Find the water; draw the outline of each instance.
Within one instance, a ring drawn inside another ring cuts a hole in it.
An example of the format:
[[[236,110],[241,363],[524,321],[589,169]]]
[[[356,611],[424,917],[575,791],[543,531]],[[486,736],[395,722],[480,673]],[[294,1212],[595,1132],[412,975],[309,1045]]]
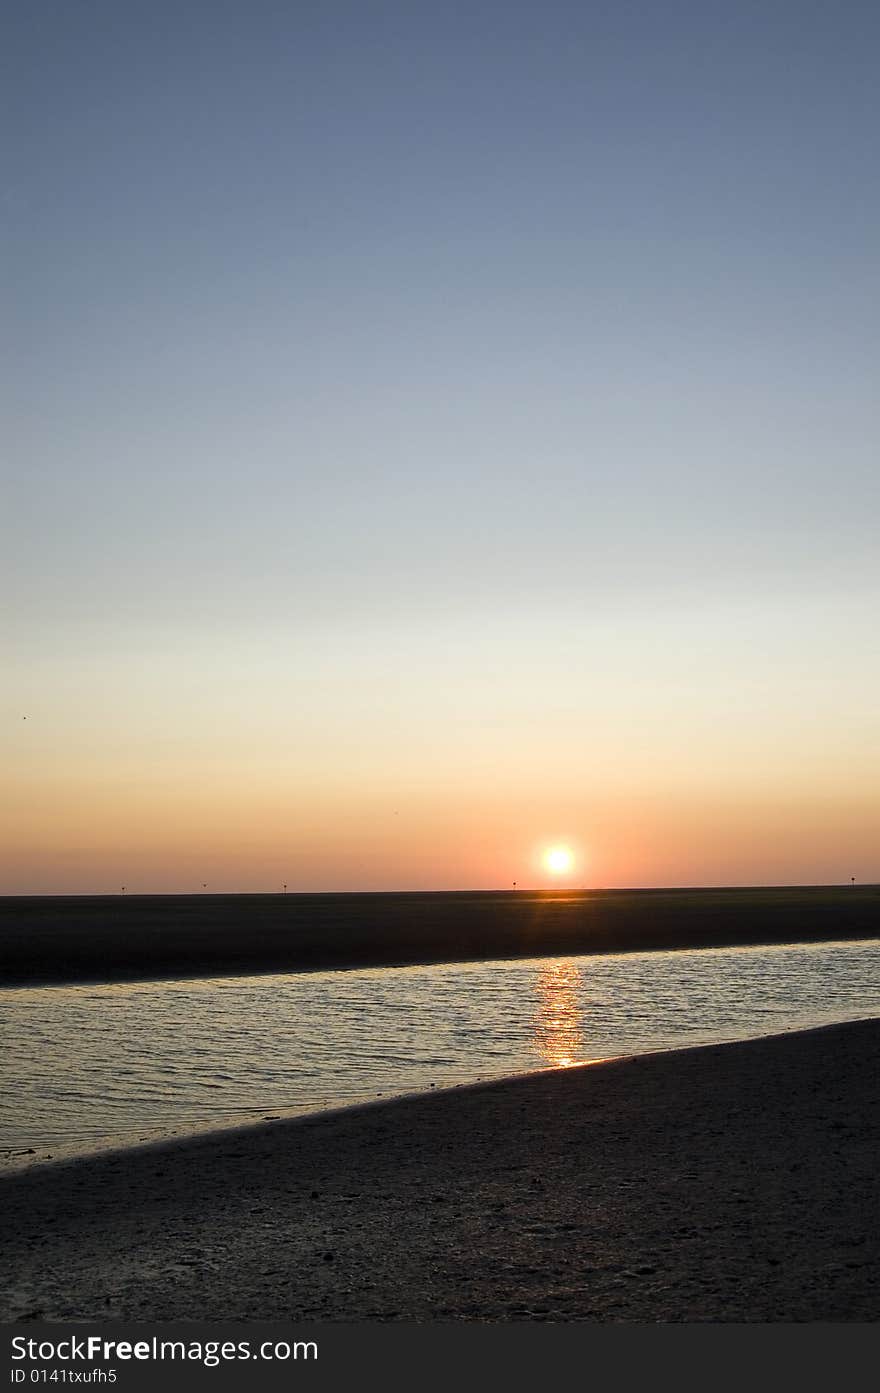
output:
[[[27,1162],[113,1144],[308,1111],[619,1055],[748,1037],[880,1014],[880,940],[853,942],[623,954],[137,983],[6,989],[0,993],[7,1081],[0,1113],[0,1146],[6,1155],[34,1148]]]

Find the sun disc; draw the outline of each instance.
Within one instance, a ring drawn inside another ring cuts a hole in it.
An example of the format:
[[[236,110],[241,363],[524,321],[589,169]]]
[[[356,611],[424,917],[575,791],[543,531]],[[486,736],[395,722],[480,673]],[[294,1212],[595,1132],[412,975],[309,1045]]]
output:
[[[562,874],[571,870],[574,858],[572,852],[565,846],[556,846],[549,849],[545,855],[544,862],[547,870],[554,874]]]

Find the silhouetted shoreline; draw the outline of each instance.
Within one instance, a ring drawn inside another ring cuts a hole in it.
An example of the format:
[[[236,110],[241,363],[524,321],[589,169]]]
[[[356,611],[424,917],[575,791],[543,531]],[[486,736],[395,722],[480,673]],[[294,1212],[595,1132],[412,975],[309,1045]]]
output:
[[[739,889],[414,892],[362,894],[330,894],[0,897],[0,978],[6,985],[123,980],[391,965],[600,952],[663,950],[880,937],[880,886],[836,886]]]
[[[870,1020],[754,1040],[653,1054],[482,1084],[52,1165],[0,1179],[5,1274],[0,1282],[2,1320],[585,1321],[685,1322],[876,1321],[880,1315],[880,1242],[877,1235],[880,1021]]]

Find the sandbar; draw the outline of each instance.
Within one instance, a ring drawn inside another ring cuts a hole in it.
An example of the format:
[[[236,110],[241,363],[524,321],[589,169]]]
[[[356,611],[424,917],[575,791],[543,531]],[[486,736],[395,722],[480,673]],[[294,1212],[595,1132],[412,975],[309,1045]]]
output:
[[[880,885],[836,886],[615,890],[474,891],[325,894],[141,895],[0,897],[0,981],[8,985],[154,979],[578,954],[880,938]]]

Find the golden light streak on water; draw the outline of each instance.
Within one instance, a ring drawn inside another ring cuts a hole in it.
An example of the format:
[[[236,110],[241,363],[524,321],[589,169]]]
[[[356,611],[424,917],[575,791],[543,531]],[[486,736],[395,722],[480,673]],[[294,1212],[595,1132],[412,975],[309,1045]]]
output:
[[[575,963],[569,961],[552,961],[538,969],[536,976],[536,1008],[534,1042],[537,1053],[552,1067],[567,1067],[582,1061],[584,1047],[582,1038],[580,1000],[585,987],[583,969]]]

